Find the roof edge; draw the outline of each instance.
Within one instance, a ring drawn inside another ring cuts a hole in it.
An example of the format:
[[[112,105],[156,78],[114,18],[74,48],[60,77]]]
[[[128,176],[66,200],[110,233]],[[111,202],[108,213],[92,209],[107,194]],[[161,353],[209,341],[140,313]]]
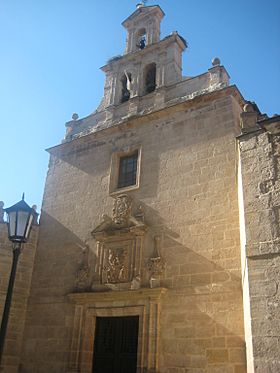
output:
[[[197,96],[191,100],[187,100],[175,103],[173,103],[170,105],[148,113],[144,115],[143,114],[134,116],[126,119],[124,121],[120,122],[115,125],[100,129],[99,131],[93,132],[80,137],[75,138],[68,141],[63,142],[52,147],[45,149],[50,155],[55,155],[57,150],[69,147],[74,143],[78,144],[89,139],[89,135],[92,139],[92,137],[100,136],[109,130],[115,130],[117,127],[125,125],[130,122],[139,120],[142,121],[144,117],[156,115],[160,112],[167,110],[171,110],[179,105],[188,105],[192,103],[196,103],[202,97],[210,99],[214,96],[223,96],[228,90],[228,94],[236,98],[240,106],[244,105],[246,101],[236,85],[231,85],[224,88],[214,91],[206,93],[201,96]]]

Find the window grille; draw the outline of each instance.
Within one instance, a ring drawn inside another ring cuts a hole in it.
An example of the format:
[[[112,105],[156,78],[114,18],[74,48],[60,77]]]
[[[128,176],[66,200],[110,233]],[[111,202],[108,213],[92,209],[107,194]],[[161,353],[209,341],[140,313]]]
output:
[[[136,183],[137,170],[138,156],[138,151],[130,155],[121,157],[119,163],[119,171],[118,184],[118,188],[122,188],[128,186],[137,184]]]

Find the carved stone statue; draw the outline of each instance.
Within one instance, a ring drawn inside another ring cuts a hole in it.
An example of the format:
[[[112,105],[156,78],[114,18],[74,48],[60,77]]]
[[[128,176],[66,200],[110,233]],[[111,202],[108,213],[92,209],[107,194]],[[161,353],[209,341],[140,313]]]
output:
[[[160,285],[160,276],[163,272],[165,269],[165,262],[160,253],[160,246],[161,240],[159,236],[155,236],[154,241],[154,251],[152,257],[150,257],[149,261],[148,259],[147,268],[150,274],[150,287],[159,287]]]
[[[34,210],[34,214],[33,225],[37,225],[39,224],[38,221],[39,214],[37,212],[37,205],[32,205],[32,209]]]
[[[107,262],[104,267],[106,274],[107,279],[107,283],[115,283],[124,282],[128,281],[128,271],[127,254],[127,250],[120,248],[116,249],[109,249],[108,254]]]
[[[143,206],[140,204],[139,204],[135,213],[135,218],[139,221],[143,222],[144,224],[145,216]]]
[[[90,274],[90,270],[88,260],[89,249],[88,246],[82,247],[79,244],[79,248],[80,246],[82,250],[82,258],[79,263],[79,268],[76,274],[76,277],[75,286],[77,290],[86,290],[89,286]]]

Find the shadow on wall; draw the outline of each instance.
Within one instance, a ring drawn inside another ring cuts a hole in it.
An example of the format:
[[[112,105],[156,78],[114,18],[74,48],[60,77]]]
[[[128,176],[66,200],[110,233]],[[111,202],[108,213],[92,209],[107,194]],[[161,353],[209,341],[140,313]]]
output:
[[[150,235],[159,234],[163,237],[161,251],[167,265],[161,280],[161,285],[170,289],[162,306],[161,321],[162,328],[161,336],[163,352],[162,361],[162,373],[167,372],[167,368],[176,369],[181,367],[203,369],[210,364],[227,372],[229,364],[244,367],[244,355],[241,280],[235,269],[226,269],[216,262],[202,255],[203,251],[194,250],[180,242],[180,236],[168,228],[166,222],[157,211],[145,204],[146,224],[150,227]],[[25,332],[23,373],[28,367],[41,365],[43,372],[52,369],[57,372],[66,364],[72,326],[73,308],[67,301],[65,295],[73,291],[76,273],[82,256],[82,249],[86,244],[68,229],[42,210],[40,237],[36,258],[30,302]],[[149,247],[144,247],[144,262],[149,256],[151,251]],[[142,201],[134,201],[136,205],[141,202]]]
[[[239,260],[238,248],[234,246],[231,251],[233,256],[225,257],[223,247],[215,247],[213,242],[211,233],[193,237],[189,236],[189,245],[183,245],[179,234],[167,227],[167,219],[162,218],[156,210],[138,200],[134,199],[134,206],[142,205],[145,212],[145,221],[149,228],[149,236],[161,235],[162,239],[161,253],[166,262],[166,268],[160,284],[169,288],[182,289],[190,295],[215,294],[234,292],[241,292],[241,278],[240,265],[236,268],[236,261]],[[53,295],[54,296],[63,296],[73,291],[76,273],[81,261],[86,243],[63,225],[44,211],[42,211],[40,234],[38,247],[36,255],[36,265],[34,269],[32,289],[32,297]],[[152,253],[152,247],[144,247],[143,258],[147,259]],[[90,232],[96,227],[92,225],[87,235],[90,239]],[[226,269],[221,263],[226,263]],[[152,240],[146,244],[150,245]],[[102,219],[100,215],[100,223]]]
[[[68,368],[68,358],[72,332],[73,314],[74,310],[73,305],[68,302],[66,295],[73,291],[76,271],[79,264],[80,253],[84,244],[76,235],[43,210],[42,209],[39,240],[36,255],[26,321],[22,348],[20,372],[24,373],[31,372],[40,371],[40,373],[49,372],[65,372]]]
[[[223,298],[217,298],[203,296],[195,297],[184,297],[178,296],[173,296],[168,299],[169,304],[165,302],[162,307],[161,318],[161,339],[162,353],[160,363],[160,373],[171,372],[182,369],[187,369],[191,372],[209,373],[216,372],[222,373],[239,372],[246,373],[246,352],[243,334],[243,326],[240,320],[234,314],[237,308],[234,304],[234,298],[227,296]],[[164,326],[169,324],[169,329]],[[219,316],[220,311],[223,315]],[[220,320],[216,319],[218,315]]]
[[[236,261],[226,262],[227,268],[223,268],[223,248],[214,248],[209,252],[202,249],[203,241],[194,249],[181,243],[179,234],[172,231],[166,225],[166,221],[151,207],[144,205],[146,220],[152,234],[161,235],[162,239],[161,253],[166,263],[166,268],[161,278],[161,286],[169,289],[162,305],[161,314],[161,341],[162,345],[161,372],[163,373],[185,368],[190,369],[200,369],[199,372],[230,372],[234,369],[239,372],[246,372],[246,357],[244,337],[243,308],[240,264],[236,268]],[[239,264],[238,246],[233,249]],[[194,238],[199,242],[199,236]]]
[[[42,210],[39,240],[36,254],[34,272],[33,272],[31,297],[35,299],[46,296],[63,296],[73,291],[74,282],[75,280],[74,275],[77,269],[85,243],[80,238],[54,218]]]

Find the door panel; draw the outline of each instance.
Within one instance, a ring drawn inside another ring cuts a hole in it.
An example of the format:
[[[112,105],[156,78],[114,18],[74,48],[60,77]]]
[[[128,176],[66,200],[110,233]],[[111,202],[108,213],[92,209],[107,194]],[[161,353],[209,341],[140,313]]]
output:
[[[93,373],[136,373],[137,363],[137,354],[138,336],[139,320],[139,316],[132,316],[128,317],[96,317],[96,326],[93,361]]]

